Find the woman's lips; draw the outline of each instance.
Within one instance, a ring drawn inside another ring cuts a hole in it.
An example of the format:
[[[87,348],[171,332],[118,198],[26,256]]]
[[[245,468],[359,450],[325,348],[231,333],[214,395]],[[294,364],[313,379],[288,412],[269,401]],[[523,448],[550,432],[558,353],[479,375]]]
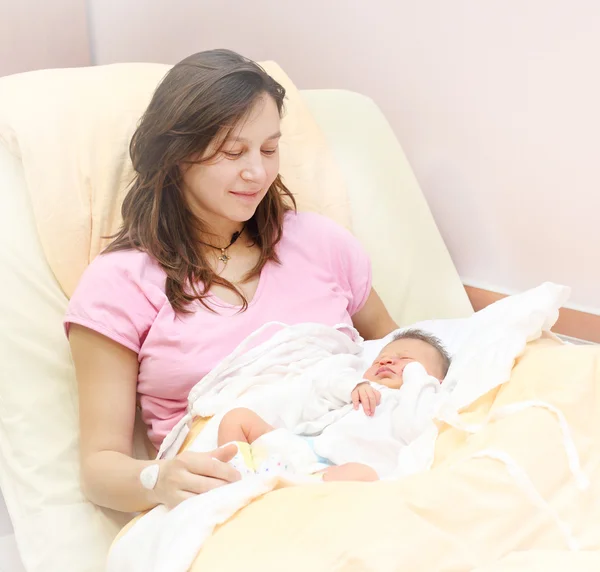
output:
[[[260,193],[260,191],[252,192],[254,193],[238,192],[230,191],[231,194],[235,196],[235,197],[245,201],[251,201],[258,197]]]

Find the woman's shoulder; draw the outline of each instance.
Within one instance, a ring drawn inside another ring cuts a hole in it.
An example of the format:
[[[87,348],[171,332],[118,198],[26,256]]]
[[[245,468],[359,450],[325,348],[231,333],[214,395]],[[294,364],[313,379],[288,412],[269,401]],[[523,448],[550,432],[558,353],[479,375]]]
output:
[[[294,252],[299,253],[320,265],[324,264],[342,272],[347,271],[349,266],[358,266],[362,268],[370,264],[368,255],[358,239],[347,229],[328,217],[314,212],[291,212],[286,214],[280,248],[280,253],[284,258]]]
[[[303,211],[299,212],[295,211],[288,211],[285,217],[283,231],[286,238],[300,237],[311,242],[318,242],[324,239],[333,240],[337,239],[341,240],[352,239],[353,236],[351,232],[330,218],[315,212]]]
[[[101,253],[87,267],[70,299],[64,322],[67,334],[71,323],[75,323],[89,328],[110,338],[137,353],[156,316],[166,302],[164,273],[157,263],[147,254],[136,250],[124,250]]]
[[[137,266],[150,264],[153,260],[150,255],[143,251],[136,249],[123,249],[121,250],[106,250],[102,251],[93,259],[91,264],[102,264],[106,266],[111,266],[120,267],[120,266],[133,264]]]
[[[99,296],[103,298],[108,295],[118,295],[121,300],[125,301],[142,297],[151,300],[155,305],[163,303],[165,295],[166,275],[164,271],[153,257],[144,252],[132,249],[115,251],[102,252],[90,263],[84,272],[72,297],[79,299],[90,297]]]
[[[128,249],[115,251],[102,252],[91,262],[86,270],[87,275],[95,275],[107,277],[112,277],[119,276],[130,279],[135,282],[164,282],[165,276],[164,270],[160,266],[155,259],[145,252],[135,249]]]
[[[311,267],[325,269],[329,272],[329,276],[346,292],[350,301],[349,308],[350,316],[361,308],[370,291],[371,283],[371,265],[368,253],[357,238],[347,229],[328,217],[312,212],[287,213],[279,252],[282,265],[295,273],[310,272]]]

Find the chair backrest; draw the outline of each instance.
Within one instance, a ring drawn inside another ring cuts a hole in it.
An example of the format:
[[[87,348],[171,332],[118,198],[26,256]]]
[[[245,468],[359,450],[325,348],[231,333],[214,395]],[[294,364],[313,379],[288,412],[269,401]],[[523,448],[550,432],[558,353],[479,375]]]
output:
[[[397,323],[404,325],[427,319],[466,317],[473,311],[458,274],[433,218],[424,196],[398,140],[382,113],[372,100],[358,93],[338,90],[309,90],[301,92],[331,147],[337,164],[342,170],[350,204],[352,231],[361,241],[370,255],[373,267],[373,284]]]
[[[100,236],[115,227],[118,205],[128,176],[124,148],[143,105],[114,93],[108,99],[101,68],[75,70],[52,70],[0,79],[0,243],[0,381],[0,483],[12,520],[23,560],[28,572],[103,571],[106,549],[126,517],[96,508],[85,500],[79,489],[77,392],[69,350],[61,325],[70,291],[82,269],[101,246]],[[346,92],[309,92],[302,97],[282,74],[289,94],[286,141],[288,183],[298,194],[303,208],[318,210],[349,225],[346,186],[349,192],[352,227],[373,257],[375,283],[395,317],[402,323],[430,317],[457,317],[471,312],[454,268],[399,145],[381,114],[368,99]],[[138,65],[121,67],[107,66],[104,71],[118,75],[122,93],[130,88],[147,100],[153,84],[165,73],[165,66]],[[112,128],[120,137],[112,151],[101,145],[82,110],[95,115],[92,124],[104,138]],[[130,119],[126,123],[105,112],[121,100]],[[37,127],[30,117],[43,118],[48,101],[56,103],[55,113]],[[145,93],[136,82],[135,68],[147,79]],[[4,105],[10,97],[22,97],[20,108]],[[93,105],[81,105],[80,97],[93,97]],[[93,89],[104,89],[105,103]],[[109,176],[101,170],[114,162]],[[85,158],[74,167],[73,157]],[[65,83],[74,91],[65,94]],[[342,171],[336,171],[333,155]],[[64,158],[71,152],[71,163]]]

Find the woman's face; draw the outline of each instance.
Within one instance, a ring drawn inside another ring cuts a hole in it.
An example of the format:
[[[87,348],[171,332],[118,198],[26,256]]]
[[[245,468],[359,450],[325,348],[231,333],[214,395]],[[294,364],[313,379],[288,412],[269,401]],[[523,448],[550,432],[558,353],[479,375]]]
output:
[[[203,162],[182,166],[184,196],[193,212],[197,216],[214,231],[227,227],[233,222],[240,223],[250,219],[279,172],[279,158],[280,118],[276,103],[273,98],[265,94],[256,101],[245,120],[232,130],[220,151],[214,157]],[[201,159],[215,154],[216,141],[206,151]]]

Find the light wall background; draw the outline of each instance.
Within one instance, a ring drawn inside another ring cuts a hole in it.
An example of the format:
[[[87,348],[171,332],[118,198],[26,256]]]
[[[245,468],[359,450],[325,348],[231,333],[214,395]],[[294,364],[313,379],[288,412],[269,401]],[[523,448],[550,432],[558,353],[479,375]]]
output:
[[[44,68],[82,66],[91,64],[87,18],[87,9],[85,0],[0,0],[0,76]]]
[[[347,0],[86,0],[52,0],[47,6],[78,4],[77,15],[85,3],[91,60],[98,65],[122,61],[155,61],[172,63],[198,50],[227,46],[257,60],[276,59],[300,88],[341,88],[359,91],[373,98],[387,116],[412,165],[464,282],[508,294],[550,280],[573,286],[572,306],[600,314],[600,53],[600,2],[593,0]]]

